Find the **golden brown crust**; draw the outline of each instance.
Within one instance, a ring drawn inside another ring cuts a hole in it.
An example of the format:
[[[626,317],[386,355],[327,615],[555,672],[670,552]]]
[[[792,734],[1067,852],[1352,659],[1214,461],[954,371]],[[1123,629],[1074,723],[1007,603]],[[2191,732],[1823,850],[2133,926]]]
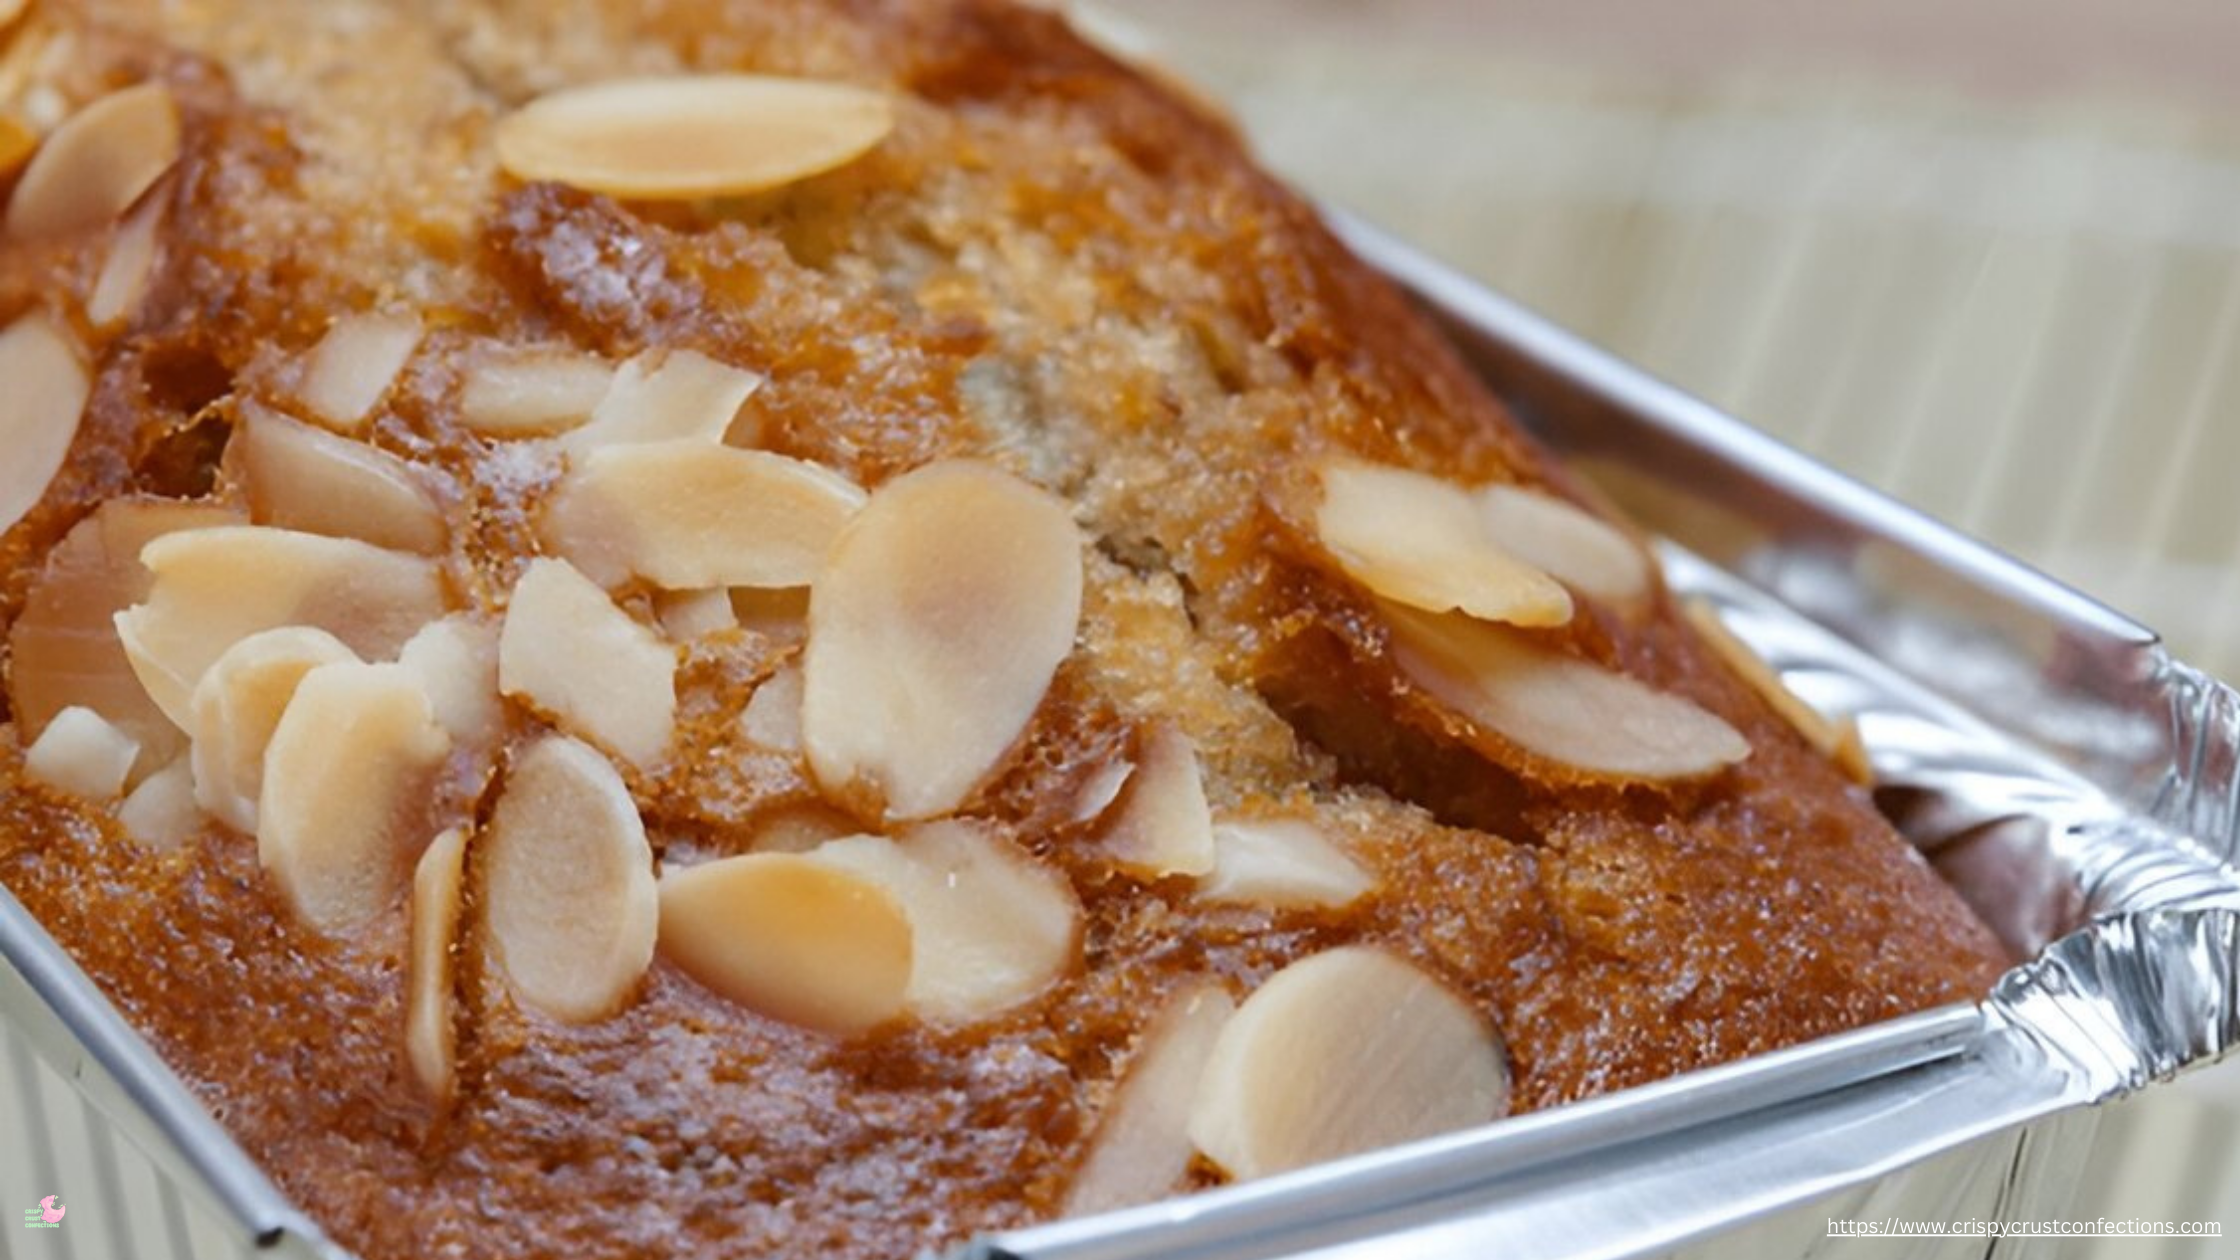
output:
[[[186,155],[163,185],[162,260],[145,302],[121,334],[95,333],[81,314],[104,234],[0,245],[0,324],[42,308],[78,329],[98,376],[67,470],[0,544],[0,625],[14,620],[49,548],[98,502],[127,492],[204,495],[239,398],[288,407],[297,360],[334,316],[383,304],[417,309],[430,331],[369,440],[425,469],[454,527],[446,573],[460,603],[494,610],[534,541],[533,510],[552,478],[459,424],[459,370],[486,343],[567,344],[617,359],[651,346],[688,347],[769,377],[755,401],[765,445],[873,485],[945,454],[988,456],[1069,499],[1092,542],[1081,640],[1004,774],[967,806],[1069,876],[1087,913],[1080,968],[1044,999],[962,1032],[909,1028],[846,1044],[730,1007],[660,963],[620,1018],[569,1028],[517,1009],[472,931],[458,960],[459,1098],[441,1115],[412,1087],[403,1059],[402,921],[343,948],[290,925],[258,869],[252,843],[214,827],[177,854],[138,854],[107,815],[18,780],[20,732],[0,763],[0,875],[184,1073],[255,1156],[344,1243],[366,1255],[900,1254],[1051,1214],[1144,1018],[1184,982],[1209,975],[1240,991],[1315,948],[1378,941],[1421,963],[1486,1009],[1508,1044],[1518,1110],[1542,1107],[1981,993],[2003,961],[1989,935],[1843,778],[1695,640],[1663,593],[1638,617],[1594,605],[1541,640],[1689,698],[1742,731],[1754,751],[1741,765],[1683,787],[1607,784],[1518,751],[1490,759],[1396,671],[1372,604],[1318,555],[1283,490],[1297,459],[1335,449],[1475,483],[1566,484],[1395,290],[1345,255],[1304,205],[1251,167],[1224,126],[1077,41],[1056,18],[984,0],[534,3],[154,6],[44,4],[19,39],[66,31],[74,93],[158,76],[182,105]],[[901,93],[899,128],[878,151],[841,171],[706,210],[635,205],[500,177],[485,150],[493,117],[530,92],[628,69],[746,69],[836,77]],[[1158,716],[1190,732],[1217,810],[1314,816],[1383,878],[1379,893],[1342,912],[1216,906],[1114,873],[1069,813],[1082,785]],[[744,696],[797,650],[752,629],[692,644],[680,673],[679,755],[631,786],[664,861],[739,851],[757,820],[818,799],[800,758],[747,747],[732,721]],[[495,772],[488,760],[457,765],[442,808],[471,818]],[[480,922],[471,848],[466,922]]]

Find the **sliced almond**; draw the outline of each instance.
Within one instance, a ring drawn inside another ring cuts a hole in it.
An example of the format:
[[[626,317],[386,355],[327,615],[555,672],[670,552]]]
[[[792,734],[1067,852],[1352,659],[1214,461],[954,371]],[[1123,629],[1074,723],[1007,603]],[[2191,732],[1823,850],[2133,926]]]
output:
[[[503,695],[523,699],[571,730],[604,745],[642,769],[659,760],[670,743],[676,723],[675,650],[620,609],[597,587],[565,561],[539,558],[528,566],[513,592],[499,641],[499,688]]]
[[[756,822],[751,839],[751,849],[755,852],[790,853],[809,853],[827,842],[855,834],[857,830],[852,820],[827,807],[813,803],[788,807],[773,811]]]
[[[563,736],[549,736],[523,751],[509,774],[485,836],[485,902],[493,954],[514,995],[526,1005],[565,1022],[592,1022],[619,1011],[651,961],[659,919],[653,855],[637,810],[619,775],[603,756],[585,744]]]
[[[193,779],[188,761],[182,756],[145,777],[124,799],[118,810],[119,823],[127,836],[144,850],[161,853],[177,849],[188,843],[205,826],[206,818],[194,799]]]
[[[1356,946],[1331,950],[1296,962],[1273,975],[1246,999],[1221,1031],[1203,1069],[1189,1124],[1190,1138],[1200,1151],[1234,1178],[1248,1180],[1488,1122],[1507,1112],[1509,1083],[1504,1047],[1485,1019],[1452,991],[1414,966],[1380,949]]]
[[[499,690],[499,633],[495,626],[471,614],[457,613],[429,623],[401,647],[397,662],[414,673],[429,696],[438,721],[459,745],[489,745],[498,737],[503,716]]]
[[[570,560],[586,575],[611,588],[635,576],[672,591],[716,587],[796,587],[810,584],[839,530],[866,500],[860,488],[812,463],[761,452],[687,441],[615,445],[590,452],[566,475],[547,507],[539,531],[549,550]]]
[[[740,628],[787,643],[798,643],[806,639],[809,590],[805,588],[772,589],[734,588],[729,593],[734,616]]]
[[[1084,781],[1076,791],[1070,816],[1073,822],[1088,823],[1103,817],[1119,798],[1136,770],[1133,763],[1122,758],[1105,764]]]
[[[1844,738],[1837,725],[1790,691],[1773,669],[1728,627],[1715,608],[1701,598],[1691,598],[1683,604],[1684,611],[1702,639],[1732,672],[1741,678],[1785,721],[1824,756],[1837,758]]]
[[[452,945],[457,938],[463,895],[466,830],[455,826],[438,836],[421,854],[414,873],[411,903],[406,1041],[407,1061],[421,1087],[439,1101],[449,1100],[455,1085],[456,1037],[452,1004],[453,982]]]
[[[747,74],[707,74],[619,79],[548,93],[506,117],[494,136],[499,163],[511,176],[528,181],[549,180],[590,191],[637,199],[688,199],[738,195],[770,189],[843,166],[876,146],[893,127],[893,107],[883,94],[835,83]]]
[[[267,746],[258,811],[258,855],[286,903],[302,923],[331,936],[346,935],[367,923],[393,903],[426,832],[416,832],[433,775],[448,749],[448,738],[434,720],[430,704],[411,674],[397,665],[344,662],[316,667],[301,678]]]
[[[1088,1152],[1067,1193],[1063,1210],[1065,1216],[1080,1216],[1158,1201],[1174,1193],[1193,1156],[1188,1129],[1200,1080],[1218,1037],[1237,1007],[1221,986],[1208,982],[1191,985],[1168,1001],[1145,1031],[1127,1073],[1104,1112]]]
[[[130,317],[137,309],[155,269],[159,245],[157,232],[164,207],[162,194],[150,195],[125,218],[116,232],[86,305],[86,318],[95,328],[107,331]]]
[[[1589,773],[1647,780],[1679,779],[1709,774],[1748,755],[1750,746],[1732,726],[1697,705],[1591,663],[1553,653],[1506,629],[1451,614],[1438,617],[1387,603],[1381,609],[1392,632],[1394,658],[1409,679],[1461,716],[1534,754]]]
[[[1319,540],[1346,573],[1383,598],[1430,612],[1460,611],[1478,618],[1526,626],[1560,626],[1574,612],[1569,595],[1558,581],[1495,544],[1482,525],[1476,508],[1467,492],[1423,473],[1347,459],[1325,460],[1315,468],[1323,490],[1315,521]]]
[[[801,710],[803,690],[802,674],[798,666],[789,664],[776,671],[756,688],[740,714],[740,731],[749,741],[769,750],[788,753],[801,752]]]
[[[952,810],[999,768],[1021,736],[1073,644],[1079,620],[1083,577],[1079,534],[1062,502],[989,464],[953,460],[923,467],[885,484],[839,535],[812,589],[802,729],[810,763],[822,786],[866,812],[881,810],[891,819],[925,818]]]
[[[248,836],[256,833],[266,751],[283,714],[303,677],[320,666],[359,659],[347,646],[327,632],[310,627],[290,626],[255,633],[234,644],[201,676],[191,701],[192,766],[196,800],[211,816]]]
[[[0,392],[0,450],[8,453],[0,462],[0,534],[11,528],[36,506],[59,470],[77,432],[92,383],[70,338],[46,315],[34,312],[20,317],[0,333],[0,380],[8,383]]]
[[[848,837],[825,844],[808,857],[860,875],[895,896],[911,925],[914,957],[907,992],[908,1009],[926,1019],[954,1025],[992,1016],[1034,998],[1058,978],[1072,961],[1079,933],[1080,909],[1067,881],[1015,846],[968,823],[950,821],[919,826],[898,841],[872,836]]]
[[[64,121],[46,139],[17,182],[5,219],[9,234],[21,239],[51,236],[108,223],[126,211],[177,160],[180,150],[180,125],[176,107],[166,86],[147,82],[102,96]]]
[[[106,801],[118,798],[139,751],[137,742],[90,709],[74,706],[57,713],[23,755],[25,778],[89,800]]]
[[[358,431],[389,391],[422,337],[423,329],[417,315],[410,313],[361,313],[343,317],[332,324],[320,342],[310,351],[296,395],[312,415],[346,434]]]
[[[738,628],[738,622],[727,589],[713,588],[704,590],[657,593],[654,598],[655,617],[671,641],[683,642]]]
[[[1102,839],[1102,848],[1120,869],[1152,880],[1170,875],[1201,876],[1215,868],[1213,824],[1194,747],[1186,736],[1168,725],[1154,726],[1143,738],[1137,766],[1120,801],[1117,814]]]
[[[327,630],[366,660],[388,660],[419,627],[445,612],[442,574],[432,561],[355,541],[262,526],[224,526],[165,534],[146,545],[140,559],[154,576],[146,600],[117,616],[115,627],[136,675],[157,705],[182,729],[192,728],[191,696],[204,671],[235,643],[257,631],[299,624]]]
[[[442,552],[448,534],[440,508],[404,461],[373,446],[298,422],[249,402],[232,439],[241,446],[239,472],[254,521],[336,537],[356,538],[381,547],[424,554]]]
[[[610,385],[585,425],[566,434],[561,445],[571,456],[579,458],[601,447],[642,443],[685,441],[706,445],[721,443],[744,403],[763,384],[763,377],[689,350],[654,349],[633,357],[613,372]]]
[[[1227,820],[1213,826],[1214,867],[1199,885],[1198,894],[1208,900],[1251,903],[1280,908],[1343,908],[1373,889],[1377,880],[1311,822],[1295,819]]]
[[[565,350],[550,349],[513,352],[470,365],[463,374],[459,406],[461,423],[471,430],[498,438],[541,436],[563,432],[585,424],[615,382],[615,368],[597,358]]]
[[[1647,596],[1651,582],[1650,560],[1646,553],[1619,529],[1570,502],[1549,494],[1510,485],[1491,485],[1478,490],[1476,500],[1483,527],[1500,547],[1580,593],[1618,605],[1636,604]]]
[[[39,132],[11,113],[0,113],[0,181],[10,177],[26,164],[38,148],[41,138]]]
[[[756,852],[666,873],[660,881],[660,951],[689,975],[722,996],[772,1018],[840,1035],[856,1034],[900,1016],[912,967],[912,930],[894,896],[865,877],[798,855]]]
[[[146,543],[164,534],[230,523],[238,519],[230,510],[212,505],[148,499],[112,499],[77,524],[48,555],[44,569],[30,589],[9,637],[11,703],[22,729],[35,738],[56,713],[74,704],[91,708],[136,740],[143,749],[134,774],[148,774],[186,749],[186,736],[149,697],[117,638],[115,615],[145,598],[154,578],[138,559]]]
[[[1855,782],[1863,786],[1873,786],[1875,780],[1871,757],[1865,745],[1858,721],[1854,715],[1846,714],[1837,723],[1837,740],[1833,755],[1839,767]]]

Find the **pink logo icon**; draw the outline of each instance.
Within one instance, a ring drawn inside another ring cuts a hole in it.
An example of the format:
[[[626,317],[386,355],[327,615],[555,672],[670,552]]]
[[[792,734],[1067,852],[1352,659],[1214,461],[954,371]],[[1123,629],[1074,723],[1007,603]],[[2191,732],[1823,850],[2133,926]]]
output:
[[[25,1228],[58,1228],[67,1209],[59,1203],[59,1196],[49,1195],[42,1199],[37,1207],[25,1209]]]

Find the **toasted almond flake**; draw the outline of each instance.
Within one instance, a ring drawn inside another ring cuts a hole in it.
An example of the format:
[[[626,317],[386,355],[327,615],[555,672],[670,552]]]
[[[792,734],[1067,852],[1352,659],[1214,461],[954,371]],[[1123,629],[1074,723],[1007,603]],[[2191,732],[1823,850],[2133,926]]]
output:
[[[1651,575],[1649,556],[1619,529],[1566,500],[1549,494],[1507,484],[1483,487],[1475,496],[1481,520],[1492,539],[1502,548],[1582,594],[1623,606],[1639,603],[1650,591]]]
[[[1118,867],[1140,877],[1154,879],[1171,875],[1202,876],[1213,869],[1215,860],[1213,826],[1195,750],[1187,736],[1167,725],[1152,727],[1143,737],[1138,764],[1118,805],[1118,812],[1102,839],[1102,847]]]
[[[41,138],[39,133],[24,121],[9,113],[0,113],[0,180],[12,175],[26,163],[37,149]]]
[[[726,998],[772,1018],[839,1035],[857,1034],[901,1015],[912,966],[912,928],[894,896],[867,878],[791,853],[753,853],[666,873],[660,881],[660,952],[696,980]]]
[[[188,843],[205,825],[205,816],[195,801],[191,767],[183,756],[148,775],[126,796],[119,809],[119,822],[127,837],[144,850],[160,853],[175,850]]]
[[[1699,597],[1685,600],[1683,611],[1700,636],[1732,673],[1737,675],[1814,748],[1832,759],[1838,755],[1842,737],[1836,725],[1789,690],[1771,666],[1733,632],[1713,606]]]
[[[876,146],[893,127],[893,107],[883,94],[835,83],[745,74],[709,74],[619,79],[548,93],[501,120],[494,137],[499,163],[509,174],[526,181],[546,180],[625,198],[669,200],[739,195],[774,188],[846,165]]]
[[[423,331],[418,315],[407,313],[359,313],[336,320],[309,354],[296,394],[313,416],[348,434],[359,430],[390,389],[420,341]]]
[[[51,236],[110,222],[127,210],[176,161],[181,148],[177,109],[168,90],[161,83],[146,83],[111,93],[86,106],[56,127],[31,159],[17,183],[7,211],[7,232],[21,240]]]
[[[764,383],[760,375],[716,361],[695,351],[656,348],[632,357],[613,372],[609,387],[585,425],[564,435],[562,448],[577,459],[601,447],[654,442],[687,441],[705,445],[721,443],[744,403]]]
[[[36,506],[62,465],[78,429],[91,382],[69,337],[46,316],[37,312],[21,316],[0,333],[0,402],[0,450],[8,453],[0,462],[0,534],[11,528]]]
[[[1749,755],[1749,743],[1726,722],[1682,697],[1658,691],[1624,675],[1541,648],[1515,632],[1453,614],[1435,616],[1386,603],[1380,608],[1391,631],[1394,657],[1404,674],[1427,694],[1470,721],[1532,753],[1589,773],[1647,780],[1671,780],[1708,774]]]
[[[1871,757],[1865,745],[1858,721],[1854,715],[1846,714],[1837,723],[1837,740],[1833,755],[1838,765],[1856,784],[1871,787],[1875,781]]]
[[[798,643],[806,639],[809,596],[808,588],[767,589],[734,588],[729,592],[733,613],[740,628],[787,643]]]
[[[437,720],[457,744],[471,746],[492,744],[499,734],[504,711],[499,697],[499,633],[496,626],[472,614],[458,613],[428,623],[401,647],[397,662],[415,674],[431,701]]]
[[[855,834],[857,830],[852,821],[830,808],[813,803],[788,807],[773,811],[756,822],[751,837],[751,850],[755,852],[808,853],[827,842]]]
[[[896,897],[911,925],[914,956],[907,993],[908,1009],[923,1018],[952,1025],[997,1014],[1036,996],[1061,975],[1074,958],[1079,931],[1080,909],[1068,883],[1016,846],[969,823],[950,821],[919,826],[897,841],[875,836],[854,836],[828,842],[808,857],[860,875]]]
[[[232,645],[201,677],[191,699],[192,768],[196,801],[214,818],[245,834],[256,834],[266,752],[286,708],[305,675],[320,666],[359,659],[346,645],[324,630],[291,625],[253,634]]]
[[[1385,599],[1434,613],[1457,610],[1479,618],[1525,626],[1558,626],[1571,619],[1572,600],[1559,582],[1495,544],[1481,523],[1478,512],[1467,492],[1426,474],[1347,459],[1332,459],[1316,465],[1323,495],[1314,519],[1319,540],[1346,573]]]
[[[1314,824],[1304,819],[1276,819],[1222,821],[1213,825],[1214,869],[1199,883],[1198,894],[1208,900],[1252,903],[1281,908],[1339,908],[1350,904],[1375,886],[1375,879]]]
[[[545,545],[594,580],[611,587],[637,576],[669,591],[717,587],[799,587],[811,584],[836,534],[866,501],[862,489],[814,464],[777,455],[691,441],[616,445],[591,451],[564,478],[546,508],[539,530]]]
[[[659,760],[669,745],[676,723],[676,651],[614,604],[606,594],[565,561],[539,558],[530,564],[514,589],[499,641],[499,689],[504,696],[520,698],[553,717],[563,727],[606,746],[640,769]]]
[[[1092,822],[1102,817],[1118,799],[1135,772],[1134,763],[1120,758],[1101,766],[1082,783],[1075,794],[1071,820],[1078,823]]]
[[[239,469],[253,521],[335,537],[354,538],[382,547],[423,554],[442,552],[448,533],[439,507],[407,463],[373,446],[301,423],[253,403],[247,403],[233,440],[241,446]]]
[[[469,366],[463,375],[459,406],[461,423],[471,430],[498,438],[541,436],[567,431],[586,423],[612,387],[616,374],[614,367],[592,356],[559,349],[534,349],[500,355]]]
[[[392,905],[403,886],[408,864],[427,835],[418,829],[430,783],[450,744],[415,678],[398,665],[343,662],[318,666],[301,678],[267,745],[257,817],[258,857],[297,919],[328,936],[348,935]]]
[[[127,216],[115,234],[86,305],[87,321],[97,329],[109,331],[135,313],[155,269],[159,243],[157,233],[165,203],[160,192],[149,196]]]
[[[1171,998],[1147,1027],[1126,1074],[1105,1109],[1088,1152],[1067,1193],[1063,1209],[1065,1216],[1080,1216],[1158,1201],[1173,1194],[1193,1155],[1188,1128],[1198,1086],[1213,1047],[1237,1006],[1218,984],[1199,981]]]
[[[408,1063],[421,1087],[440,1102],[450,1099],[455,1085],[456,1036],[452,1003],[453,981],[452,946],[457,936],[463,897],[466,830],[456,826],[442,833],[422,852],[415,868],[411,898],[406,1045]]]
[[[859,810],[897,819],[925,818],[953,810],[998,769],[1019,740],[1074,641],[1080,615],[1083,574],[1078,532],[1062,502],[989,464],[953,460],[926,466],[883,485],[836,539],[811,592],[802,732],[811,767],[824,788]]]
[[[738,621],[726,589],[712,588],[704,590],[656,593],[654,600],[655,615],[663,630],[672,641],[683,642],[738,628]]]
[[[204,671],[235,643],[259,630],[304,624],[330,632],[366,660],[389,660],[419,627],[444,613],[444,582],[434,562],[357,541],[260,526],[224,526],[169,533],[148,543],[140,558],[154,577],[146,600],[118,615],[114,624],[134,671],[156,704],[182,729],[192,728],[191,696]]]
[[[1236,1179],[1247,1180],[1492,1121],[1507,1111],[1509,1083],[1504,1047],[1484,1018],[1445,986],[1412,965],[1377,948],[1345,947],[1308,957],[1277,972],[1248,997],[1221,1031],[1204,1067],[1189,1122],[1189,1136],[1200,1151]]]
[[[802,674],[797,665],[789,664],[780,668],[758,686],[741,712],[740,731],[750,741],[772,751],[795,753],[801,751],[801,710],[803,690]]]
[[[71,707],[57,713],[23,755],[26,778],[88,800],[103,801],[117,799],[139,751],[138,743],[89,708]]]
[[[168,533],[229,523],[238,519],[229,509],[213,505],[149,499],[111,499],[77,524],[50,553],[9,635],[11,707],[24,731],[32,738],[63,708],[78,704],[95,710],[142,745],[134,776],[149,774],[186,750],[186,735],[148,696],[116,636],[115,614],[145,598],[154,578],[138,559],[147,542]]]
[[[619,1011],[652,960],[659,918],[653,855],[636,807],[611,763],[589,746],[564,736],[549,736],[523,751],[507,778],[484,839],[485,901],[493,954],[515,997],[527,1006],[566,1022],[593,1022]]]

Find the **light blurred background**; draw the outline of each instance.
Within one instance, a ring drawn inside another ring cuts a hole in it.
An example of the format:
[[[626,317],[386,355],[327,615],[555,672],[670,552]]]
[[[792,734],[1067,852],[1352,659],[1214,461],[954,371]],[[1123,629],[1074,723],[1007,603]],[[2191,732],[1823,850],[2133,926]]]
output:
[[[2160,630],[2187,660],[2240,680],[2240,74],[2240,2],[2202,0],[1100,0],[1073,5],[1077,22],[1111,46],[1170,67],[1228,105],[1269,164],[1312,192],[1365,215],[1610,348],[1853,475],[2005,549]],[[2240,1068],[2228,1066],[2111,1110],[2074,1216],[2216,1217],[2240,1232]],[[2072,1260],[2169,1260],[2240,1254],[2240,1243],[2071,1243]]]

